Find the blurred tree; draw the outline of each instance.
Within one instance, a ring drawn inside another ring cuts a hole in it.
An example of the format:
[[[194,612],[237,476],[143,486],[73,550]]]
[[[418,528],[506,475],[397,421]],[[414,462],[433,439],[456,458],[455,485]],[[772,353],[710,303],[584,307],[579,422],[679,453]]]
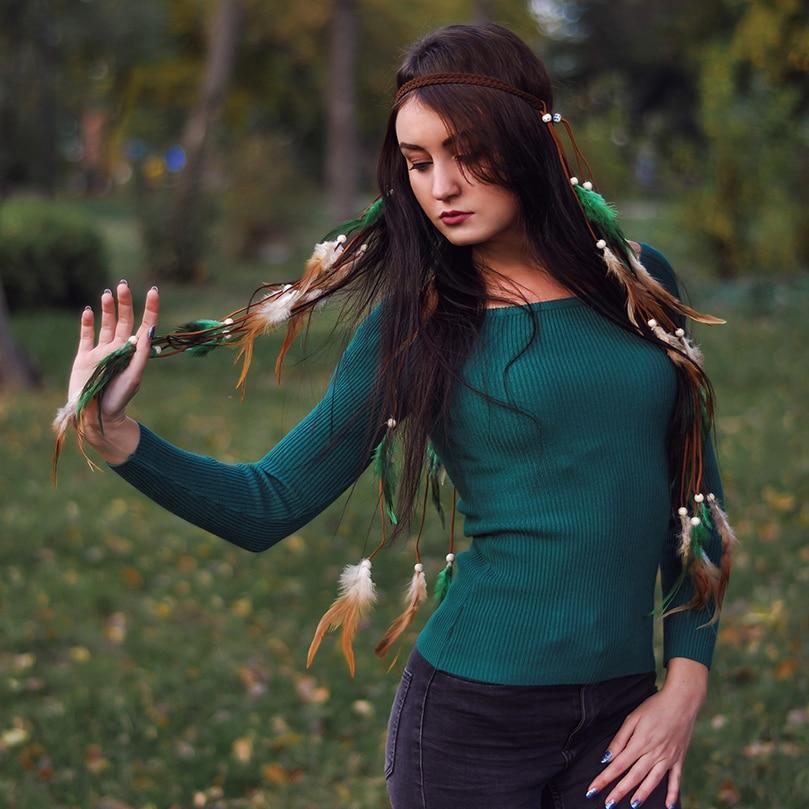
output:
[[[329,65],[328,73],[329,79],[325,101],[327,135],[326,150],[328,205],[330,216],[335,220],[346,220],[354,216],[358,207],[357,192],[357,169],[358,147],[356,113],[357,79],[356,72],[356,57],[358,43],[357,0],[332,0],[328,59]]]
[[[205,65],[199,98],[186,123],[182,137],[185,165],[179,176],[170,226],[174,248],[174,261],[171,265],[158,267],[158,278],[179,281],[196,281],[202,278],[200,259],[203,247],[201,208],[201,196],[207,192],[202,183],[210,132],[223,104],[231,76],[239,28],[243,12],[241,0],[218,0],[215,11],[209,23]]]
[[[76,3],[69,0],[6,0],[0,4],[0,197],[22,186],[50,193],[62,186],[81,159],[81,116],[86,106],[107,110],[114,125],[119,114],[124,87],[132,71],[165,44],[161,39],[165,0],[140,0],[121,13],[121,0]]]

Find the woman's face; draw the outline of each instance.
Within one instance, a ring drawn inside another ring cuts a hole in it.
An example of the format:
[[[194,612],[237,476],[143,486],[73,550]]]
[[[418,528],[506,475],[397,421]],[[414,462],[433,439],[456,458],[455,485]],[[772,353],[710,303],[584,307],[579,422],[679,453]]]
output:
[[[517,199],[509,190],[497,185],[480,183],[466,170],[466,179],[462,173],[455,147],[447,141],[448,133],[439,115],[431,109],[421,104],[416,96],[411,96],[398,111],[396,122],[397,140],[407,165],[410,185],[419,204],[431,222],[452,243],[459,246],[516,240],[519,210]],[[453,211],[465,212],[470,215],[453,218],[441,215]]]

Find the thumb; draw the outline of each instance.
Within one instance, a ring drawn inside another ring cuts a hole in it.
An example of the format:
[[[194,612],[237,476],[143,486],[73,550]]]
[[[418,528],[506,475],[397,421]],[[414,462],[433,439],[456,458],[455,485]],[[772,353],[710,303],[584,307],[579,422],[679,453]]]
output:
[[[151,343],[156,330],[156,325],[152,325],[147,329],[145,325],[138,330],[136,348],[129,365],[136,379],[140,380],[151,353]]]

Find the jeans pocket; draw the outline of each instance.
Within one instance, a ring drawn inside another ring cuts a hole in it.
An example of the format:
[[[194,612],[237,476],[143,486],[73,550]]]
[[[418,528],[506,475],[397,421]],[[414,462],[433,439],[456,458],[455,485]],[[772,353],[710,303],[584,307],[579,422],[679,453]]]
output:
[[[396,745],[400,719],[413,675],[411,670],[405,667],[394,699],[388,723],[385,750],[385,779],[389,778],[393,772],[395,763]]]

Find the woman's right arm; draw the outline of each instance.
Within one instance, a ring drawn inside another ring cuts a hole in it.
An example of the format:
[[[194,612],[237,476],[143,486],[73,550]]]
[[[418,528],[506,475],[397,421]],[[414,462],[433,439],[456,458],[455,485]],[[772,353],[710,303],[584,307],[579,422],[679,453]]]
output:
[[[265,550],[310,521],[345,491],[371,463],[373,453],[364,451],[367,429],[374,430],[374,446],[384,435],[386,418],[371,396],[378,362],[380,304],[359,325],[338,363],[322,400],[282,439],[256,462],[230,464],[178,448],[141,424],[125,416],[105,424],[106,439],[95,435],[91,441],[112,470],[148,497],[181,518],[254,553]]]

